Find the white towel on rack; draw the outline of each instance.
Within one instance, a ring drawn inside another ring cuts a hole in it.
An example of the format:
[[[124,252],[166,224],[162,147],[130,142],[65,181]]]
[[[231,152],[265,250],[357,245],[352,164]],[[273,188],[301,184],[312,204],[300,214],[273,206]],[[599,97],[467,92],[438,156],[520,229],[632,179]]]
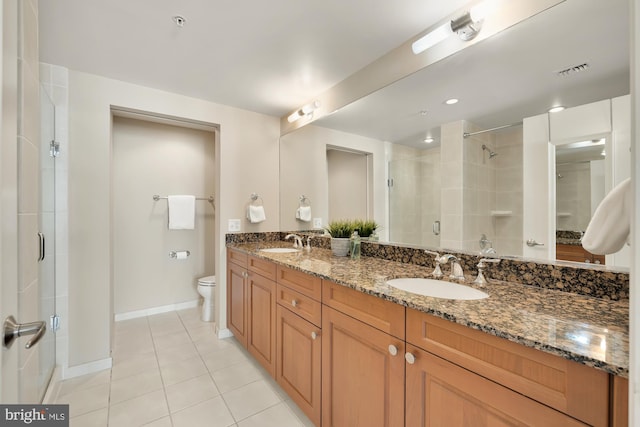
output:
[[[309,206],[301,206],[297,208],[296,213],[296,218],[301,221],[308,222],[312,221],[311,220],[311,207]]]
[[[582,239],[582,246],[587,250],[595,254],[612,254],[618,252],[628,240],[630,235],[630,225],[632,205],[631,200],[631,182],[630,178],[623,181],[615,187],[602,201],[597,208],[592,218]]]
[[[170,195],[167,197],[168,201],[168,228],[171,230],[193,230],[195,226],[195,196],[191,195]]]
[[[252,223],[257,223],[262,222],[266,220],[266,216],[264,208],[261,204],[260,206],[249,205],[247,209],[247,219]]]

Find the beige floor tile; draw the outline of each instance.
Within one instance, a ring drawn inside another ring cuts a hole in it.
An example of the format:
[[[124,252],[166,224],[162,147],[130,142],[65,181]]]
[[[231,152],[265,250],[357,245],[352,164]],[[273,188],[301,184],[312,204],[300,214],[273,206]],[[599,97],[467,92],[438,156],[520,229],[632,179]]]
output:
[[[93,373],[70,379],[62,381],[58,393],[58,398],[70,393],[99,385],[108,384],[110,381],[111,371],[108,369],[95,373]]]
[[[157,420],[151,422],[147,424],[144,424],[144,427],[172,427],[173,425],[170,417],[167,416]]]
[[[234,346],[239,346],[236,340],[232,338],[220,339],[215,336],[203,337],[197,340],[194,340],[194,343],[199,353],[203,356],[220,350],[224,350]]]
[[[108,407],[109,391],[110,385],[108,383],[92,387],[76,390],[62,396],[59,396],[56,403],[63,404],[69,404],[69,414],[71,418]]]
[[[247,362],[251,359],[243,351],[236,346],[229,346],[215,351],[202,356],[210,372],[216,371],[242,362]]]
[[[222,394],[230,391],[236,389],[263,378],[263,373],[254,366],[251,362],[246,361],[212,372],[211,375],[218,389]]]
[[[99,410],[87,413],[76,417],[70,418],[69,427],[107,427],[108,419],[108,408],[104,408]]]
[[[134,331],[145,330],[149,330],[149,323],[147,317],[141,317],[133,319],[115,322],[114,326],[114,330],[116,334],[124,333]]]
[[[173,413],[220,395],[220,394],[209,374],[207,374],[185,381],[175,384],[166,387],[166,395],[169,406],[170,412]]]
[[[189,342],[188,344],[181,344],[176,346],[158,349],[156,353],[157,353],[157,361],[160,366],[165,366],[169,364],[192,358],[198,357],[199,355],[193,343]]]
[[[170,385],[190,379],[201,375],[207,373],[207,369],[205,365],[199,357],[192,358],[177,362],[168,364],[160,368],[165,387]]]
[[[168,408],[165,397],[164,390],[159,390],[154,392],[150,393],[110,406],[109,423],[109,427],[139,426],[164,417],[168,415]]]
[[[245,419],[281,402],[279,397],[264,380],[259,380],[251,383],[242,387],[223,394],[223,398],[232,414],[234,418],[238,421]]]
[[[237,423],[239,427],[304,427],[304,426],[297,417],[283,401],[279,404],[277,404],[253,415]]]
[[[163,385],[159,369],[147,370],[142,373],[111,382],[110,403],[111,405],[140,396],[154,391],[163,389]]]
[[[153,341],[144,341],[146,342],[132,343],[131,345],[114,347],[112,350],[112,357],[115,363],[125,359],[151,354],[155,354],[155,348],[153,345]]]
[[[285,403],[289,408],[297,417],[299,419],[303,426],[308,427],[316,427],[314,424],[295,403],[291,399],[287,398],[285,401]]]
[[[188,333],[183,329],[182,331],[166,334],[158,336],[154,336],[153,340],[156,350],[166,348],[174,347],[178,345],[191,345],[192,341]]]
[[[111,370],[111,379],[114,381],[129,377],[133,375],[139,374],[149,370],[158,370],[158,362],[155,353],[147,353],[131,357],[115,360]]]
[[[195,342],[205,339],[215,338],[217,340],[214,329],[213,324],[209,324],[202,322],[196,326],[187,326],[187,331],[190,336],[191,340]]]
[[[221,397],[216,397],[183,410],[172,414],[173,426],[176,427],[226,427],[234,425],[235,421]]]

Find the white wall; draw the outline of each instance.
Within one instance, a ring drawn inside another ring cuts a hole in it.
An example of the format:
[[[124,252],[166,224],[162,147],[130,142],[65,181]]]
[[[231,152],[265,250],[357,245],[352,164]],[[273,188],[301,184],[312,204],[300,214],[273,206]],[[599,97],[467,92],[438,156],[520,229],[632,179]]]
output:
[[[215,132],[114,116],[113,127],[113,210],[114,216],[113,271],[114,311],[116,315],[175,304],[197,301],[199,297],[196,288],[198,278],[214,274],[214,206],[206,200],[196,200],[195,230],[168,230],[168,205],[166,200],[153,201],[152,195],[185,194],[206,197],[215,193]],[[188,250],[191,254],[186,260],[179,260],[168,257],[169,251]]]
[[[224,251],[224,237],[228,220],[234,218],[244,218],[244,209],[251,192],[257,192],[263,198],[267,216],[266,222],[251,225],[243,220],[242,231],[274,231],[279,229],[278,154],[279,120],[272,117],[80,72],[70,70],[69,77],[69,304],[69,366],[109,359],[112,313],[112,239],[113,231],[111,199],[112,195],[111,150],[112,126],[111,107],[117,107],[219,125],[220,134],[216,143],[216,169],[219,174],[216,183],[216,223],[215,268],[217,279],[217,320],[219,328],[226,328],[226,290],[226,257]]]
[[[316,126],[310,125],[282,137],[280,147],[280,173],[282,177],[280,184],[280,192],[282,201],[280,225],[282,230],[305,230],[311,228],[310,224],[295,220],[295,210],[297,209],[300,195],[305,194],[310,200],[313,218],[321,218],[323,226],[329,223],[329,190],[328,186],[327,149],[332,146],[360,152],[372,154],[372,169],[373,219],[383,226],[380,237],[385,240],[387,214],[386,205],[386,170],[385,143],[374,139]]]
[[[340,150],[331,149],[326,152],[327,159],[329,196],[329,221],[350,218],[368,219],[369,188],[368,155]]]

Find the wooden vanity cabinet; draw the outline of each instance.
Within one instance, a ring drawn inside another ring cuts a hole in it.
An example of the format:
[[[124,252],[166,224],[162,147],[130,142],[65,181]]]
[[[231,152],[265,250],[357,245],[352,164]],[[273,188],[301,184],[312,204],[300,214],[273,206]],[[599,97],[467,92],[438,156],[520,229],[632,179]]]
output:
[[[556,260],[562,260],[586,263],[605,264],[605,255],[597,255],[588,251],[579,245],[556,244]]]
[[[464,390],[476,406],[481,404],[489,387],[471,379],[473,375],[480,376],[511,391],[514,408],[522,396],[589,425],[606,427],[609,423],[609,375],[603,371],[500,338],[433,316],[411,309],[407,309],[407,343],[463,368],[469,374],[469,384],[478,384],[477,390],[469,385]],[[487,410],[500,402],[488,402]],[[522,408],[530,407],[530,403],[521,402]],[[407,408],[414,405],[407,398]],[[449,376],[451,370],[443,368]],[[434,373],[436,377],[446,375]],[[509,396],[506,391],[500,395]],[[427,403],[432,400],[431,395]],[[557,425],[571,425],[561,423]]]
[[[584,426],[588,425],[475,373],[407,343],[407,353],[411,354],[406,369],[406,426],[416,427],[437,426],[512,426],[520,425],[549,427],[554,426]]]
[[[276,265],[268,261],[228,249],[227,281],[228,285],[227,310],[227,319],[229,328],[238,340],[271,375],[275,377],[276,339]]]
[[[404,384],[405,372],[404,349],[404,307],[324,280],[323,285],[322,329],[323,333],[322,362],[322,427],[353,426],[404,426]],[[362,319],[374,319],[373,323],[382,329],[373,326]],[[389,331],[398,332],[399,337],[391,335]]]
[[[321,279],[292,269],[277,266],[277,306],[276,355],[277,365],[275,377],[278,383],[298,406],[317,427],[321,425],[321,352],[323,339],[321,325]]]
[[[227,253],[227,325],[237,340],[246,348],[247,344],[248,332],[247,311],[246,307],[247,295],[247,281],[248,277],[247,266],[248,255],[228,248]]]

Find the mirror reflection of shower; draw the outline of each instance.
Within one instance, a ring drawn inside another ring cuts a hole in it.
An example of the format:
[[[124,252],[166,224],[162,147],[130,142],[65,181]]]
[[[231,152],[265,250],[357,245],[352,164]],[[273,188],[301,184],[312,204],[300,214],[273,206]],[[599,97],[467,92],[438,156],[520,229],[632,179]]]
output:
[[[483,153],[485,151],[487,151],[489,155],[489,159],[493,159],[494,157],[498,155],[498,153],[493,151],[488,147],[484,144],[482,146]]]

